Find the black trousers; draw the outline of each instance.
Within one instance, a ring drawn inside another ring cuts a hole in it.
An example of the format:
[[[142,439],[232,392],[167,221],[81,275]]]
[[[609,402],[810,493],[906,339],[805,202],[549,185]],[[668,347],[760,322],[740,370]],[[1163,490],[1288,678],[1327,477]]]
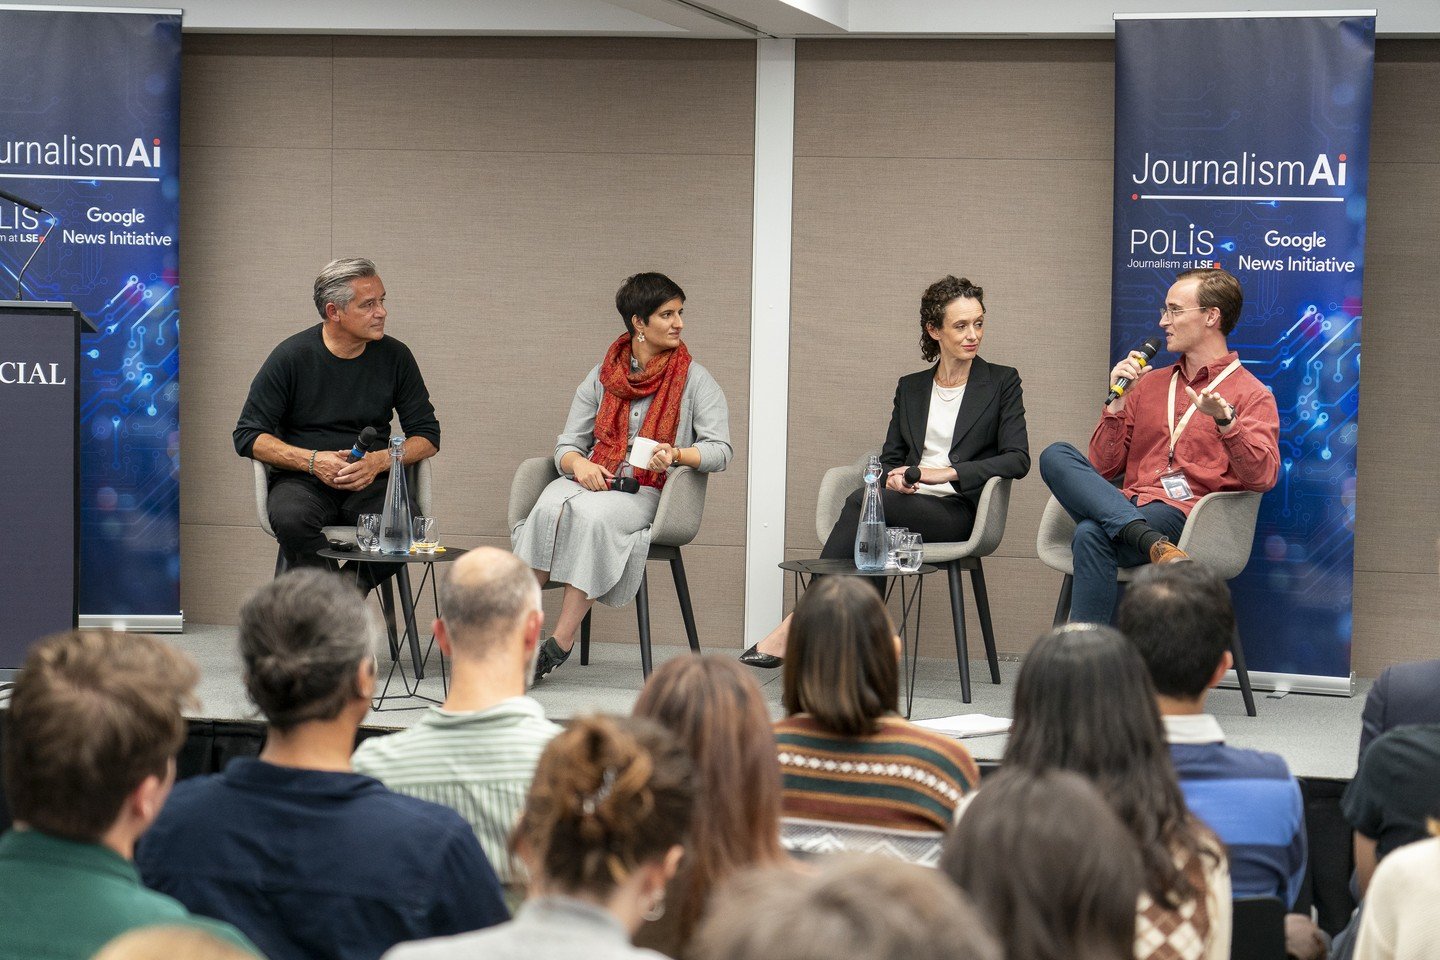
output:
[[[381,512],[387,490],[388,474],[383,474],[361,491],[345,491],[329,487],[316,477],[292,471],[276,471],[272,476],[268,497],[268,513],[288,569],[303,567],[336,568],[334,563],[317,555],[328,543],[321,529],[328,525],[355,525],[360,514]],[[398,567],[394,564],[370,564],[360,562],[359,587],[366,591],[394,574]],[[411,507],[415,508],[412,494]]]
[[[905,494],[882,488],[881,494],[886,524],[890,527],[904,527],[921,535],[924,542],[962,542],[970,536],[975,520],[975,508],[966,500],[957,496],[936,497],[920,494]],[[863,486],[849,496],[822,550],[822,558],[848,559],[854,556],[854,544],[865,491]],[[868,578],[883,594],[886,578]]]

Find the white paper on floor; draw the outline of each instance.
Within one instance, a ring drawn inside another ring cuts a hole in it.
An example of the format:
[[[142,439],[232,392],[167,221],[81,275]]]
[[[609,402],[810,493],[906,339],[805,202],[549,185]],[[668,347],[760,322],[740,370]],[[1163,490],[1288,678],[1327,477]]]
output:
[[[1010,718],[996,717],[979,713],[972,713],[915,721],[916,725],[956,738],[976,737],[1006,733],[1012,724]]]

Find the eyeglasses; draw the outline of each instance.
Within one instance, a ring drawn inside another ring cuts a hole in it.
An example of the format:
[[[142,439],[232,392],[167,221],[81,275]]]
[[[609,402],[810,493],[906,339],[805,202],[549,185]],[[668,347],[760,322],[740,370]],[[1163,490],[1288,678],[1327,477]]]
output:
[[[1168,315],[1172,320],[1185,313],[1194,310],[1210,309],[1207,307],[1198,306],[1181,308],[1166,306],[1159,312],[1162,320]]]

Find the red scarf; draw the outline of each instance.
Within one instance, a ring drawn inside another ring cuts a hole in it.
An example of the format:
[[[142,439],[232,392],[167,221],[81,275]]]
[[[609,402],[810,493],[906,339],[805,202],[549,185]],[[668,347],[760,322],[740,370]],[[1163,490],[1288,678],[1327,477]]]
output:
[[[656,355],[640,371],[632,371],[631,335],[623,333],[607,350],[600,367],[599,379],[604,391],[596,416],[594,430],[595,446],[588,459],[613,472],[625,461],[629,442],[630,405],[633,400],[648,396],[653,398],[637,435],[674,446],[677,437],[682,396],[685,388],[691,357],[683,342],[675,350]],[[658,472],[637,468],[634,472],[639,484],[659,489],[663,488],[667,475],[665,471]]]

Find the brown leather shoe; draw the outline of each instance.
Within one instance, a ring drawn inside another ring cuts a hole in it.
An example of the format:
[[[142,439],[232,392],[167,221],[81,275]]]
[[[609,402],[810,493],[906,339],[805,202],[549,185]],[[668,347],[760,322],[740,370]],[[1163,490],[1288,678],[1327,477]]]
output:
[[[1151,564],[1163,564],[1181,561],[1191,561],[1190,556],[1165,538],[1152,545],[1149,555]]]

